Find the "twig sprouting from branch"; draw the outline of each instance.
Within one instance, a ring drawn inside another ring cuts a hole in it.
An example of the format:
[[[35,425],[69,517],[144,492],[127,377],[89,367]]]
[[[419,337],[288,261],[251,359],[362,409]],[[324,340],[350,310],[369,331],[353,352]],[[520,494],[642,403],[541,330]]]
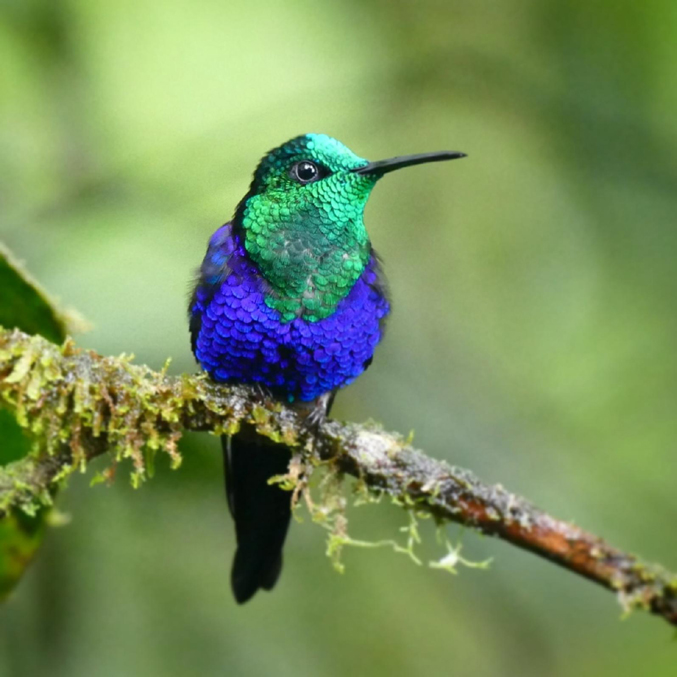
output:
[[[644,608],[677,626],[677,576],[608,545],[603,540],[567,522],[557,520],[501,487],[483,484],[472,473],[429,458],[398,435],[369,426],[328,420],[310,432],[291,410],[249,388],[217,386],[202,376],[171,377],[131,363],[127,357],[110,358],[76,349],[69,340],[61,348],[41,338],[14,331],[0,331],[0,403],[14,412],[18,421],[37,441],[31,456],[0,469],[0,513],[16,507],[31,511],[50,500],[51,491],[60,479],[95,456],[110,452],[116,459],[131,458],[134,467],[133,478],[136,483],[144,479],[149,458],[158,451],[167,452],[175,466],[181,461],[176,446],[182,430],[208,431],[217,434],[232,434],[245,424],[268,437],[335,464],[340,471],[360,478],[370,491],[389,494],[407,508],[434,516],[440,522],[454,522],[469,526],[538,555],[615,592],[625,608]]]

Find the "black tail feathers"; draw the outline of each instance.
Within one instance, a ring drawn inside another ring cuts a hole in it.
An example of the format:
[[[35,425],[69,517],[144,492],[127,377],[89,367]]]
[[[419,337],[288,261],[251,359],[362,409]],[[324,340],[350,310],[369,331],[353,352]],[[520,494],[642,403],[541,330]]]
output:
[[[266,441],[262,436],[241,434],[231,438],[222,436],[227,498],[236,526],[237,549],[232,568],[231,583],[236,601],[241,604],[247,601],[260,589],[271,590],[278,580],[282,567],[282,550],[291,518],[291,494],[278,486],[267,484],[270,477],[286,473],[291,456],[290,450],[284,446]]]

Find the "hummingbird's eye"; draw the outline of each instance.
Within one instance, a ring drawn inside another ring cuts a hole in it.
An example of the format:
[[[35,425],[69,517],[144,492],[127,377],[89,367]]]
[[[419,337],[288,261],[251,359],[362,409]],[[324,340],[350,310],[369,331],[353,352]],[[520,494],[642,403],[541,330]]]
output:
[[[291,174],[292,178],[303,184],[311,183],[321,178],[320,169],[316,163],[309,161],[301,161],[294,164],[291,169]]]

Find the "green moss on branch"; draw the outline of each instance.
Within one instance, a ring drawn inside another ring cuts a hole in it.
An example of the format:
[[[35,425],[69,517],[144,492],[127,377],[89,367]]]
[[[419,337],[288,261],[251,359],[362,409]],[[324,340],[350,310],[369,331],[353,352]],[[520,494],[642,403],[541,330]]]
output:
[[[30,512],[51,501],[52,492],[61,480],[76,469],[84,469],[90,458],[108,452],[115,461],[131,459],[133,482],[136,486],[146,478],[156,453],[167,453],[174,468],[181,464],[177,444],[183,429],[208,431],[214,434],[234,434],[243,424],[276,441],[298,449],[301,460],[309,467],[321,461],[334,472],[356,476],[369,491],[387,494],[411,512],[433,515],[438,522],[456,522],[497,537],[532,552],[616,592],[625,609],[644,608],[677,626],[677,576],[645,563],[569,523],[557,520],[501,487],[482,484],[472,473],[426,457],[401,436],[370,426],[327,420],[311,433],[292,410],[268,399],[254,388],[216,386],[203,376],[171,377],[131,363],[129,357],[104,357],[77,349],[69,340],[61,348],[43,339],[16,331],[0,331],[0,404],[10,409],[35,441],[33,452],[26,458],[0,469],[0,512],[18,508]]]

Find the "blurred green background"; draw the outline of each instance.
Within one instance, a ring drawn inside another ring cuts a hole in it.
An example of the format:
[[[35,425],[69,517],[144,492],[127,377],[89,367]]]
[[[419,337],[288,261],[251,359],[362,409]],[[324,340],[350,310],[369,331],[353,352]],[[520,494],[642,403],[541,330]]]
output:
[[[173,372],[194,371],[185,318],[189,283],[212,231],[231,216],[259,157],[270,147],[307,130],[331,134],[368,159],[447,148],[470,154],[463,162],[417,168],[391,175],[378,186],[366,211],[372,240],[386,262],[395,305],[388,333],[369,372],[337,399],[336,416],[361,421],[371,416],[393,429],[416,432],[416,442],[430,454],[466,466],[626,548],[677,569],[677,419],[677,274],[677,5],[674,1],[442,0],[349,0],[228,3],[203,0],[2,0],[0,20],[0,236],[51,291],[92,321],[94,330],[76,337],[80,344],[107,353],[131,352],[157,369],[171,355]],[[292,526],[279,588],[237,609],[227,584],[233,544],[216,439],[195,435],[183,439],[184,467],[177,473],[164,466],[141,492],[130,489],[123,472],[114,487],[88,488],[89,477],[77,477],[58,502],[73,523],[50,531],[34,566],[0,613],[0,674],[65,676],[298,675],[646,676],[676,675],[677,648],[665,623],[642,613],[623,621],[611,594],[500,542],[464,533],[464,554],[472,559],[495,558],[490,572],[463,569],[458,576],[413,565],[404,557],[380,550],[346,552],[346,575],[335,574],[324,554],[324,531],[308,523]],[[360,538],[391,537],[406,520],[402,512],[384,505],[353,512],[351,535]],[[431,524],[424,524],[424,559],[437,556]]]

